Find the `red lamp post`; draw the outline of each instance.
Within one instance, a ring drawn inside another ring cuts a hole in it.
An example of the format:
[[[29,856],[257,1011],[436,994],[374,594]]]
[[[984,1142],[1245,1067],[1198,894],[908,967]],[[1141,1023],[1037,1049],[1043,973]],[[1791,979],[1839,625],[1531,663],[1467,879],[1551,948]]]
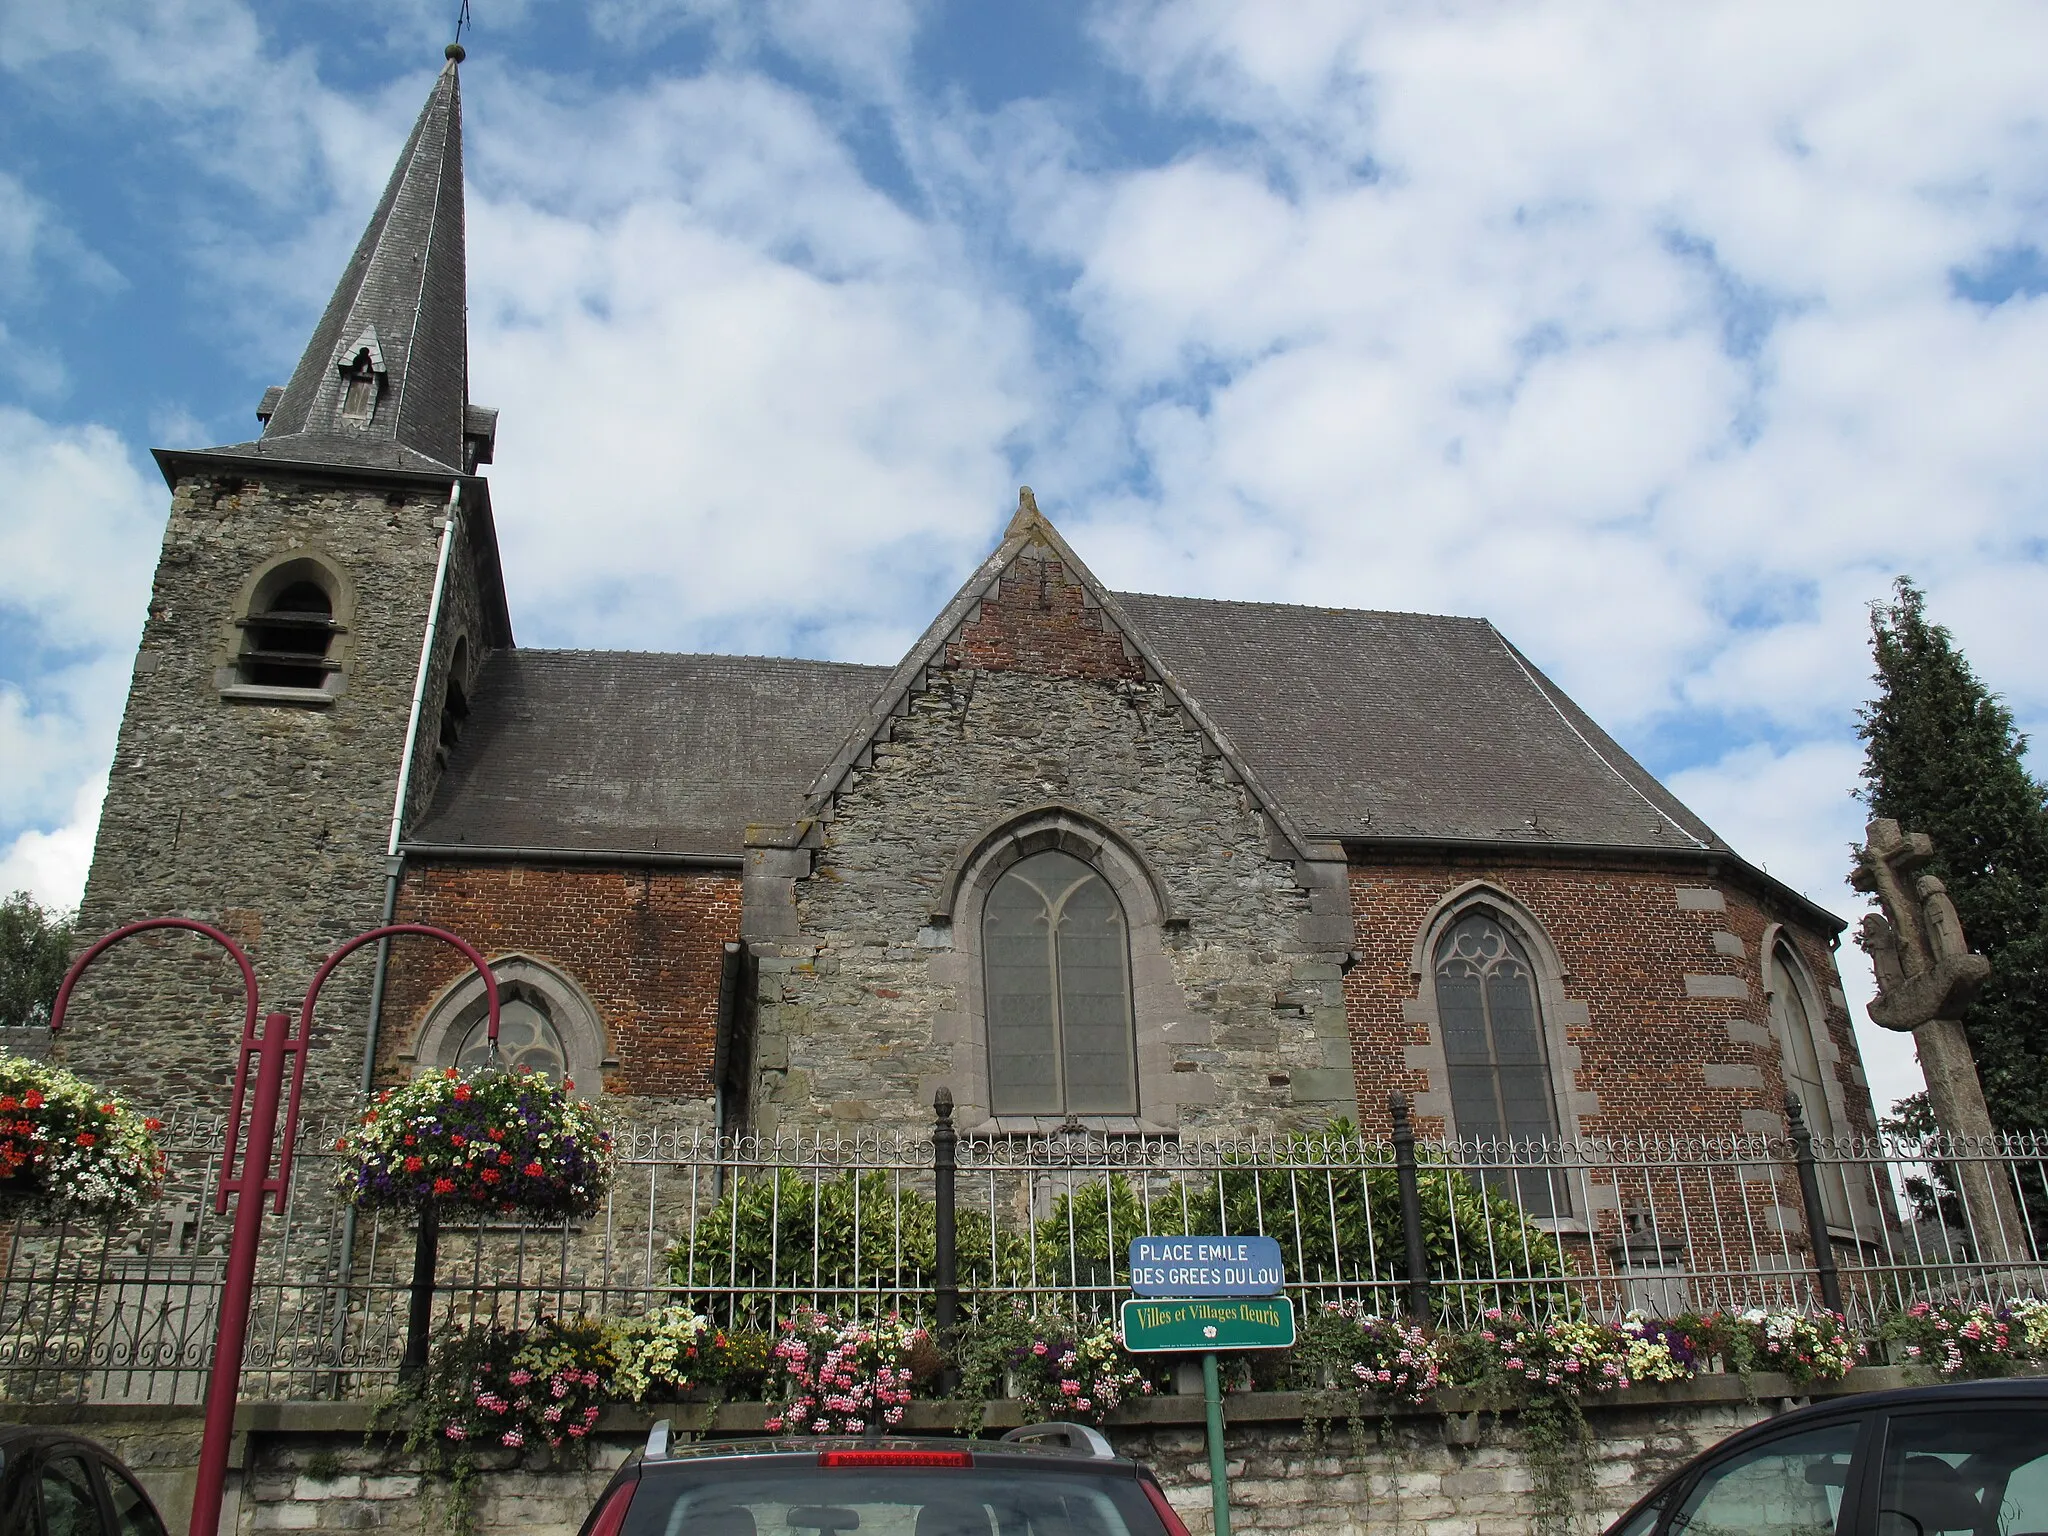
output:
[[[393,924],[358,934],[331,953],[316,972],[301,1006],[296,1035],[286,1012],[270,1012],[257,1036],[258,989],[253,967],[240,945],[218,928],[187,918],[154,918],[128,924],[91,945],[69,968],[56,997],[50,1027],[53,1034],[61,1028],[73,988],[86,967],[112,945],[147,930],[178,929],[200,933],[226,950],[242,973],[246,1005],[215,1210],[226,1215],[230,1192],[237,1197],[219,1310],[215,1349],[209,1381],[201,1452],[189,1536],[217,1536],[261,1233],[263,1196],[274,1193],[276,1213],[285,1211],[314,1009],[320,990],[339,962],[354,950],[379,939],[407,935],[439,939],[458,949],[484,978],[488,1005],[488,1037],[494,1050],[499,1028],[499,1000],[495,978],[478,950],[453,933],[423,924]],[[235,1164],[252,1057],[256,1065],[246,1144],[238,1177]],[[276,1122],[280,1097],[285,1099],[285,1123],[280,1147]],[[295,1057],[288,1093],[284,1083],[285,1057]],[[279,1154],[276,1173],[269,1171],[274,1146]]]

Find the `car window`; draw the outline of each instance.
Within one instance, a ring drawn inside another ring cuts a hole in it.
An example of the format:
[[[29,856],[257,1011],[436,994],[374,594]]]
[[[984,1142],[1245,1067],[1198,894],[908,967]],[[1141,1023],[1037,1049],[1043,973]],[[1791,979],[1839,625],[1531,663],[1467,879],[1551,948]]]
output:
[[[149,1500],[141,1489],[116,1468],[102,1464],[101,1468],[114,1514],[116,1536],[167,1536]]]
[[[1669,1501],[1668,1493],[1636,1511],[1622,1522],[1611,1527],[1604,1536],[1650,1536]]]
[[[43,1523],[43,1536],[107,1536],[87,1466],[76,1455],[61,1454],[45,1459],[39,1477],[39,1494]]]
[[[644,1480],[630,1507],[624,1536],[919,1536],[1164,1536],[1160,1520],[1134,1479],[1078,1477],[1051,1472],[1016,1474],[994,1469],[937,1469],[905,1473],[808,1468],[782,1469],[777,1477],[743,1477],[728,1466],[715,1479],[653,1478]]]
[[[1854,1420],[1786,1435],[1709,1466],[1698,1478],[1670,1522],[1670,1530],[1693,1536],[1832,1536],[1839,1520],[1860,1424]]]
[[[1948,1531],[1970,1536],[2040,1536],[2048,1531],[2048,1410],[2010,1409],[1896,1415],[1889,1420],[1879,1484],[1877,1536],[1937,1536]]]

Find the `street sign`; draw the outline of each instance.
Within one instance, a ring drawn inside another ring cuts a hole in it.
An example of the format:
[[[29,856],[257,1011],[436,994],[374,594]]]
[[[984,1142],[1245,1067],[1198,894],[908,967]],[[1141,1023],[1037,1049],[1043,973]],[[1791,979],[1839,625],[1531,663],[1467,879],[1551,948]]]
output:
[[[1297,1339],[1291,1299],[1285,1297],[1241,1298],[1210,1299],[1132,1299],[1121,1304],[1126,1348],[1133,1352],[1204,1352],[1291,1347]]]
[[[1274,1238],[1262,1236],[1138,1237],[1131,1241],[1129,1255],[1132,1293],[1139,1297],[1224,1297],[1275,1296],[1282,1292],[1284,1281],[1281,1248]]]

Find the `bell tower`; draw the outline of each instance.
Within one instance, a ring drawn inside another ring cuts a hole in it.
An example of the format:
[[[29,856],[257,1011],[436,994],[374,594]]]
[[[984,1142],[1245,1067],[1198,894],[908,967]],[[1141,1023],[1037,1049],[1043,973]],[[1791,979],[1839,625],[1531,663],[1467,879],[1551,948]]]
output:
[[[442,707],[467,692],[482,656],[511,642],[483,464],[491,461],[496,413],[468,403],[459,47],[452,46],[383,194],[289,382],[263,394],[258,438],[224,447],[155,452],[171,494],[169,514],[79,921],[84,940],[144,916],[181,915],[223,926],[251,952],[268,1007],[295,1008],[319,960],[343,939],[381,921],[403,820],[431,798]],[[239,1023],[238,987],[224,956],[183,935],[125,944],[89,973],[57,1052],[155,1114],[218,1109]],[[313,1113],[341,1106],[361,1073],[371,965],[366,953],[324,991],[309,1072]]]

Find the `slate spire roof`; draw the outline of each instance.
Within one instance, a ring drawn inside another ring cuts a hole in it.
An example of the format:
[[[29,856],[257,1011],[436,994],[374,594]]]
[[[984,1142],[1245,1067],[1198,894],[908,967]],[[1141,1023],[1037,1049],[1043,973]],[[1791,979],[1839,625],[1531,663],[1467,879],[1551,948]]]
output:
[[[365,230],[288,385],[267,394],[258,415],[266,422],[261,438],[220,450],[225,455],[350,468],[465,473],[487,460],[494,414],[468,406],[465,249],[460,88],[452,49]]]

